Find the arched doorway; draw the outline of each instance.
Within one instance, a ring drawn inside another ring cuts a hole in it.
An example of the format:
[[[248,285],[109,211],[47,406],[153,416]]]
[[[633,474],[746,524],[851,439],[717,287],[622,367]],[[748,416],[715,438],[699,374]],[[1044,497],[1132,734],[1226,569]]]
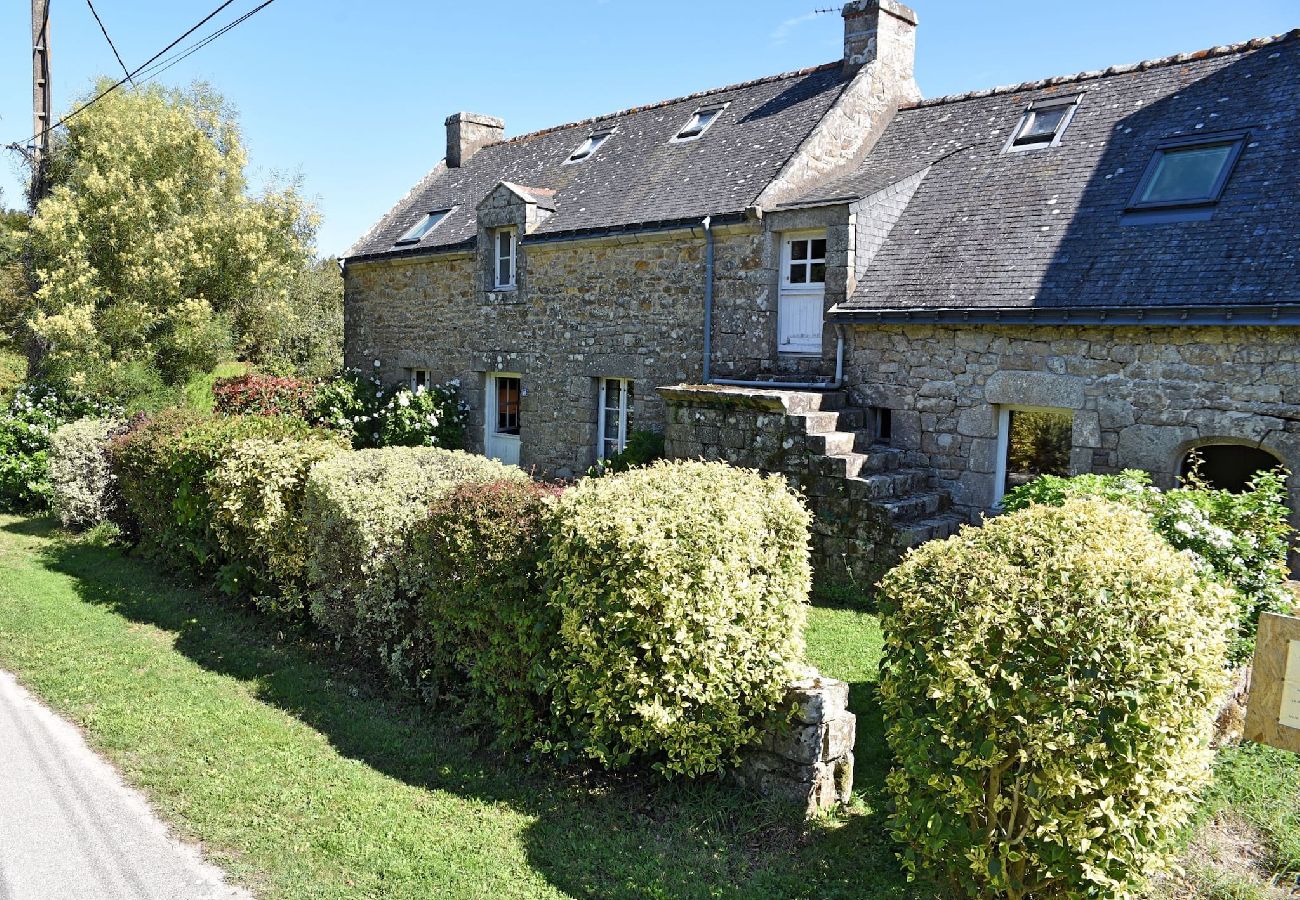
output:
[[[1195,460],[1200,459],[1200,476],[1210,487],[1239,493],[1245,491],[1252,477],[1259,472],[1281,466],[1281,461],[1271,453],[1255,446],[1235,444],[1207,444],[1193,448],[1183,457],[1180,467],[1180,477],[1185,479],[1191,471]]]

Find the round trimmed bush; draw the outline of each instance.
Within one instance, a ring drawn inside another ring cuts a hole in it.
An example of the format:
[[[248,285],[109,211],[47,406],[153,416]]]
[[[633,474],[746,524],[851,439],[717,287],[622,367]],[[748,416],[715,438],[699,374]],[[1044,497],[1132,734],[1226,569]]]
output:
[[[424,555],[412,551],[412,528],[429,515],[430,503],[460,483],[528,479],[521,470],[466,452],[424,447],[402,447],[350,452],[326,458],[312,467],[308,476],[302,506],[309,550],[307,559],[308,601],[311,618],[336,636],[379,660],[397,680],[419,685],[428,666],[424,631],[415,612],[428,587],[428,569]]]
[[[414,540],[418,552],[428,558],[429,587],[422,606],[422,618],[440,659],[463,680],[461,695],[467,720],[492,727],[499,747],[526,744],[546,733],[550,724],[549,660],[559,630],[558,613],[548,604],[539,566],[547,551],[553,519],[553,502],[560,488],[521,480],[460,485],[433,503],[430,517],[418,527]]]
[[[738,750],[758,738],[760,720],[779,704],[792,667],[803,655],[802,631],[810,582],[808,511],[782,480],[716,462],[662,462],[614,476],[586,480],[559,498],[551,552],[543,567],[562,626],[554,659],[556,711],[581,750],[610,768],[643,759],[665,774],[692,775],[718,770],[736,760]]]
[[[213,528],[233,570],[222,584],[231,593],[250,596],[257,608],[280,618],[298,618],[304,609],[308,547],[307,530],[301,514],[308,472],[315,463],[345,451],[343,440],[331,441],[316,439],[274,441],[256,439],[237,443],[208,481],[213,504]]]
[[[1193,563],[1154,533],[1145,514],[1104,501],[1071,498],[1058,507],[1032,506],[917,549],[880,585],[886,650],[881,665],[880,696],[896,765],[887,780],[896,804],[893,833],[907,848],[902,859],[911,872],[945,877],[952,896],[1122,897],[1158,869],[1208,775],[1210,726],[1214,701],[1224,684],[1223,664],[1232,621],[1229,591],[1198,576]]]
[[[107,453],[109,441],[126,426],[117,419],[84,418],[61,426],[51,435],[48,463],[52,508],[65,527],[85,529],[109,521],[119,500]]]

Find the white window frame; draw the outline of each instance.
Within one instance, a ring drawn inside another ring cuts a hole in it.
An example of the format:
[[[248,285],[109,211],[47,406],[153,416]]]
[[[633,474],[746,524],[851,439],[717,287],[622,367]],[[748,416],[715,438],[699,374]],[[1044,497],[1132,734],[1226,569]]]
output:
[[[1000,511],[1006,491],[1007,461],[1009,445],[1010,414],[1014,411],[1066,414],[1070,416],[1072,425],[1071,432],[1071,453],[1074,449],[1073,434],[1073,426],[1077,419],[1077,410],[1063,407],[1048,407],[1010,404],[997,406],[997,450],[993,499],[993,508]]]
[[[517,269],[518,253],[516,228],[500,228],[493,231],[493,278],[494,288],[498,290],[506,290],[515,289],[517,282]],[[501,252],[501,237],[504,235],[509,237],[509,254],[504,256]],[[509,281],[501,281],[501,265],[509,260]]]
[[[411,368],[409,371],[409,386],[413,392],[418,392],[422,386],[426,391],[432,386],[432,374],[430,370],[422,368]],[[420,377],[423,376],[423,385],[420,384]]]
[[[810,278],[813,266],[818,261],[825,267],[826,263],[826,255],[819,258],[812,256],[812,241],[817,240],[827,240],[826,230],[803,230],[803,231],[782,232],[780,289],[784,293],[825,293],[825,269],[823,273],[823,280],[819,282],[806,281],[801,283],[789,281],[790,266],[797,261],[804,265]],[[807,241],[809,245],[808,259],[795,261],[792,255],[792,244],[798,241]]]
[[[720,119],[722,114],[730,106],[730,101],[718,104],[706,104],[696,108],[686,122],[682,125],[671,139],[669,143],[683,143],[698,140]],[[706,124],[697,133],[683,136],[684,132],[688,131],[695,122],[706,112],[713,112],[714,114]]]
[[[620,452],[626,448],[627,442],[630,410],[628,400],[633,384],[633,379],[616,377],[600,377],[599,382],[599,389],[596,457],[598,461],[610,458],[606,453],[606,435],[607,416],[609,412],[607,400],[607,389],[609,381],[620,383],[618,415],[618,435],[616,440],[618,447],[615,452]]]

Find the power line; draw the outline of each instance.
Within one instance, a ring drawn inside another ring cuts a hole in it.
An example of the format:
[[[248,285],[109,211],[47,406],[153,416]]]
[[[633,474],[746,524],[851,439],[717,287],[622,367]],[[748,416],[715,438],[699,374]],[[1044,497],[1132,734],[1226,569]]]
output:
[[[169,68],[213,42],[271,4],[275,0],[267,0],[212,34],[168,58],[160,61],[143,73],[142,83],[153,79]]]
[[[93,4],[93,0],[87,0],[88,5],[105,38],[126,76],[126,80],[134,87],[135,85],[130,73],[108,32],[103,22]]]
[[[23,141],[8,145],[10,149],[19,149],[63,125],[126,83],[127,77],[115,83],[98,95],[57,122]],[[212,12],[137,68],[128,74],[128,78],[135,75],[161,57],[192,34],[234,2],[234,0],[226,0]]]

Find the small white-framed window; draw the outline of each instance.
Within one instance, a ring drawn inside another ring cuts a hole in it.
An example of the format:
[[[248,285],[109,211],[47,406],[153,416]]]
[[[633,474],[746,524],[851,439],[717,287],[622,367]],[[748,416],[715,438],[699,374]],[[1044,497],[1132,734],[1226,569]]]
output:
[[[827,242],[824,234],[789,235],[783,242],[782,265],[782,286],[786,288],[801,289],[824,289],[826,273],[826,252]]]
[[[450,213],[452,209],[445,209],[428,212],[395,242],[395,246],[403,246],[418,243],[441,223]]]
[[[583,141],[571,154],[565,162],[567,164],[579,162],[592,156],[613,133],[613,128],[594,132]]]
[[[701,137],[711,126],[729,104],[723,103],[697,108],[677,134],[672,138],[672,142],[682,142],[695,140]]]
[[[1076,111],[1082,95],[1073,96],[1041,99],[1033,102],[1025,110],[1006,148],[1009,151],[1019,151],[1058,146]]]
[[[512,228],[501,228],[494,233],[494,286],[498,289],[513,289],[516,285],[516,231]]]
[[[599,404],[597,457],[602,460],[607,459],[625,449],[632,424],[633,383],[631,379],[606,377],[599,379]]]
[[[493,431],[499,435],[519,436],[520,432],[520,420],[522,389],[520,376],[499,374],[492,379],[495,392]]]
[[[1028,483],[1043,475],[1069,476],[1074,412],[1069,409],[1008,405],[998,407],[998,442],[993,505],[997,508],[1008,490]]]
[[[431,374],[429,370],[420,368],[412,368],[408,370],[409,374],[409,385],[412,391],[417,393],[421,391],[426,390],[431,386]]]

